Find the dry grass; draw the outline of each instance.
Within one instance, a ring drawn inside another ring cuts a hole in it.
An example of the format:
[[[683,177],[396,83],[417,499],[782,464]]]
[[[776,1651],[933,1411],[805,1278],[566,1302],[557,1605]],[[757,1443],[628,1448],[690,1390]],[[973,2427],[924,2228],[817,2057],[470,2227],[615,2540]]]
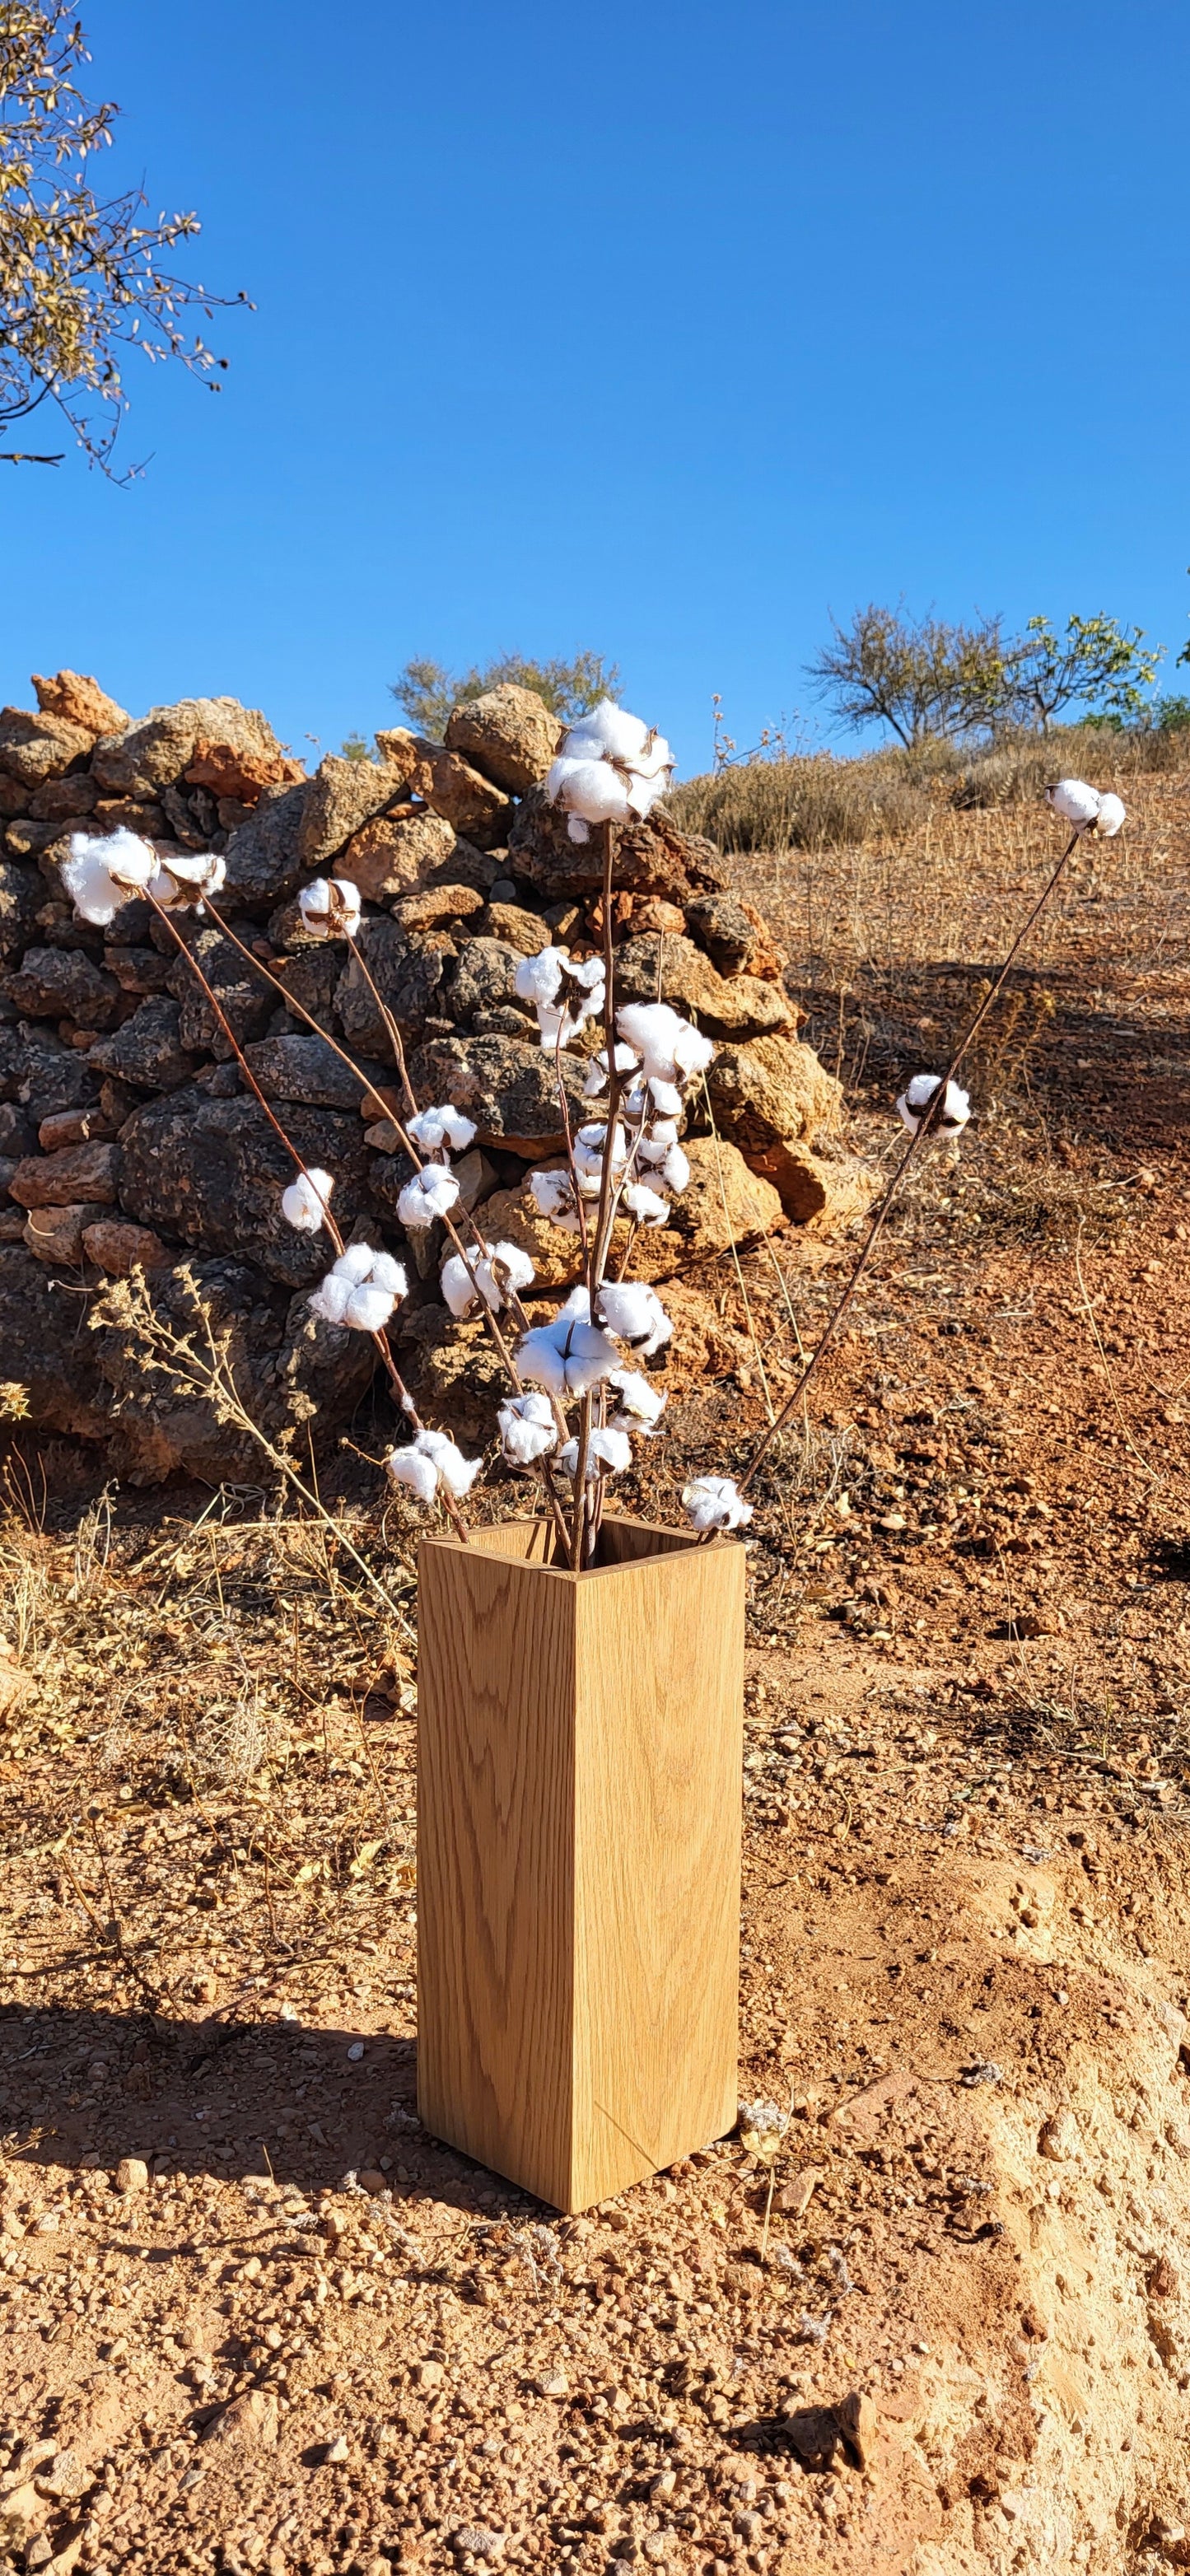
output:
[[[903,840],[925,829],[933,815],[1040,802],[1045,786],[1066,773],[1129,793],[1143,777],[1174,777],[1186,767],[1189,738],[1185,729],[1121,735],[1093,727],[1058,728],[1045,740],[1032,735],[1013,738],[982,751],[966,752],[949,741],[930,742],[912,754],[894,745],[850,760],[828,752],[786,760],[756,760],[682,782],[668,801],[681,827],[708,835],[726,852],[821,850]]]

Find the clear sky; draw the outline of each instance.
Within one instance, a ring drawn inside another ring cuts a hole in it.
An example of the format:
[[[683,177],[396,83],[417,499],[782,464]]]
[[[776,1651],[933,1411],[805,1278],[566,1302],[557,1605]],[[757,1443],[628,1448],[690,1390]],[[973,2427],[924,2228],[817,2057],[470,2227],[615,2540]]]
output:
[[[1190,22],[1179,0],[1008,0],[962,9],[934,0],[605,0],[586,10],[520,0],[207,1],[200,11],[147,0],[84,0],[93,90],[126,112],[104,180],[143,176],[152,205],[195,206],[205,221],[195,272],[259,308],[218,318],[213,338],[233,363],[218,399],[171,371],[131,364],[124,461],[152,454],[145,480],[114,490],[73,454],[59,472],[3,468],[0,694],[28,704],[28,672],[67,663],[92,672],[133,710],[183,694],[228,691],[263,707],[296,751],[395,719],[386,685],[415,653],[462,666],[508,648],[542,655],[590,645],[621,662],[626,702],[671,734],[684,772],[708,765],[714,690],[741,745],[782,714],[818,720],[802,667],[836,614],[875,597],[945,614],[1110,611],[1179,650],[1190,614],[1186,148]]]

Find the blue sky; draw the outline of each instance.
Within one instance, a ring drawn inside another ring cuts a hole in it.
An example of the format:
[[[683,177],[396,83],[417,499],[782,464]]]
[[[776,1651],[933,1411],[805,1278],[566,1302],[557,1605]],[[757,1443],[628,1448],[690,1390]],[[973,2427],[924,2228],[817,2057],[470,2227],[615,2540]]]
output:
[[[133,366],[124,460],[152,457],[145,480],[116,491],[73,455],[58,473],[7,468],[0,490],[6,611],[0,629],[0,693],[27,704],[30,669],[90,669],[134,711],[181,694],[228,691],[262,706],[297,751],[394,720],[386,684],[414,653],[464,665],[508,648],[546,654],[588,644],[621,662],[626,701],[670,733],[685,773],[709,763],[713,690],[742,745],[783,713],[821,724],[802,668],[835,613],[902,594],[915,610],[1116,613],[1179,650],[1190,614],[1185,148],[1190,21],[1174,0],[1007,0],[963,11],[931,1],[637,1],[569,11],[530,0],[360,0],[337,14],[306,0],[209,0],[201,11],[111,0],[88,9],[92,87],[126,112],[104,180],[144,176],[152,207],[194,205],[205,221],[196,272],[259,309],[218,318],[213,340],[233,364],[217,400],[172,371]]]

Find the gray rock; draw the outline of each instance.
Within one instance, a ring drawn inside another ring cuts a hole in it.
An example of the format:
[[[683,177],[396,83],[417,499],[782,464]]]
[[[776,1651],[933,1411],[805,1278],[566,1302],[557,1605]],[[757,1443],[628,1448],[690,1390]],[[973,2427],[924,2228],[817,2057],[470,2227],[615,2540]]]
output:
[[[304,1450],[307,1424],[319,1444],[331,1441],[366,1391],[377,1362],[374,1347],[367,1336],[318,1324],[309,1312],[307,1291],[292,1297],[266,1285],[250,1262],[192,1257],[149,1282],[154,1306],[174,1328],[192,1332],[199,1321],[199,1300],[216,1330],[231,1333],[231,1362],[237,1384],[255,1420],[272,1439],[290,1426],[298,1425]],[[180,1471],[212,1483],[260,1480],[263,1454],[254,1439],[218,1422],[210,1402],[146,1374],[140,1336],[116,1322],[86,1338],[94,1344],[104,1399],[119,1399],[108,1448],[117,1466],[125,1453],[132,1483],[148,1483]]]
[[[276,1004],[272,987],[249,965],[234,944],[210,924],[187,937],[188,951],[211,988],[239,1044],[263,1035]],[[166,979],[167,988],[180,1005],[179,1044],[194,1054],[210,1053],[219,1062],[229,1061],[234,1052],[188,961],[176,951]]]
[[[7,1157],[18,1159],[34,1150],[37,1140],[37,1130],[34,1121],[14,1102],[0,1102],[0,1153]]]
[[[478,937],[462,941],[456,958],[443,980],[441,1006],[446,1016],[458,1023],[471,1019],[473,1014],[515,1004],[514,978],[520,959],[517,951],[494,938]],[[527,1015],[525,1034],[536,1027],[535,1014]]]
[[[400,771],[365,760],[350,760],[329,754],[323,759],[307,791],[300,833],[300,850],[303,866],[310,872],[326,867],[342,852],[355,833],[371,819],[404,799],[405,791]]]
[[[333,1027],[335,994],[343,969],[342,949],[336,944],[322,943],[303,948],[294,955],[270,961],[273,972],[279,975],[295,1007],[302,1006],[327,1030]]]
[[[519,797],[544,777],[554,757],[564,728],[534,691],[512,683],[504,683],[474,699],[456,704],[446,726],[445,744],[507,793]]]
[[[0,1093],[26,1108],[35,1127],[44,1119],[69,1109],[81,1108],[99,1097],[98,1070],[91,1067],[90,1054],[64,1046],[63,1042],[42,1027],[17,1025],[10,1029],[0,1029]]]
[[[421,1034],[427,1015],[437,1009],[437,997],[446,967],[455,958],[453,943],[440,932],[420,937],[407,935],[395,921],[383,918],[364,922],[356,943],[380,994],[397,1023],[406,1044]],[[381,1015],[354,957],[343,971],[335,995],[336,1012],[349,1046],[375,1056],[390,1065],[395,1057]]]
[[[227,873],[220,909],[266,912],[291,898],[310,871],[300,849],[301,824],[311,783],[307,782],[265,790],[251,815],[231,833],[224,853]]]
[[[19,958],[34,935],[36,913],[44,899],[44,886],[38,871],[13,859],[0,860],[0,964],[12,964]]]
[[[86,772],[48,780],[29,796],[28,813],[39,821],[53,823],[62,831],[68,829],[73,821],[83,821],[91,812],[97,800],[98,791],[94,781]]]
[[[23,1246],[0,1246],[0,1379],[27,1389],[30,1418],[38,1429],[102,1440],[109,1430],[111,1399],[99,1372],[93,1336],[87,1331],[79,1299],[55,1292],[44,1266]]]
[[[147,994],[167,990],[172,969],[170,959],[152,947],[133,944],[104,950],[104,965],[113,974],[122,991],[142,997]]]
[[[3,977],[3,990],[23,1015],[30,1018],[71,1019],[82,1027],[110,1029],[120,1006],[120,989],[115,980],[79,950],[34,947],[26,950],[20,968]]]
[[[140,1090],[170,1093],[192,1078],[195,1057],[183,1049],[180,1034],[181,1010],[177,1002],[161,994],[147,997],[132,1016],[111,1037],[101,1038],[89,1052],[89,1063],[94,1071],[127,1083]]]
[[[565,1140],[553,1057],[534,1045],[501,1035],[431,1038],[411,1055],[409,1071],[415,1094],[424,1101],[450,1101],[476,1123],[478,1145],[504,1148],[534,1160],[560,1148]],[[586,1061],[564,1051],[560,1062],[572,1128],[583,1121],[589,1109],[581,1093]]]
[[[684,909],[687,927],[697,942],[707,950],[720,974],[729,975],[746,969],[758,945],[758,930],[737,899],[728,893],[697,897]]]
[[[63,718],[9,707],[0,710],[0,770],[27,788],[35,789],[49,780],[64,776],[74,763],[82,761],[91,752],[95,737],[88,730]]]
[[[616,890],[663,895],[683,904],[695,895],[723,890],[729,879],[724,861],[710,841],[680,832],[660,806],[645,821],[620,830],[613,873]],[[603,866],[600,836],[593,833],[585,844],[574,843],[568,836],[566,816],[547,802],[542,788],[536,787],[525,796],[509,832],[509,856],[513,875],[529,882],[550,900],[582,895],[600,886]]]
[[[298,1233],[281,1217],[281,1193],[294,1176],[294,1166],[257,1101],[250,1096],[218,1101],[192,1088],[149,1102],[122,1128],[121,1204],[135,1220],[204,1248],[252,1260],[268,1277],[293,1287],[315,1283],[334,1258],[326,1237]],[[282,1122],[307,1165],[325,1168],[335,1176],[334,1212],[346,1237],[366,1203],[367,1155],[359,1116],[293,1105]]]
[[[361,1066],[359,1075],[353,1073],[325,1038],[312,1034],[269,1036],[245,1048],[245,1058],[267,1098],[358,1113],[371,1087],[391,1081],[391,1070],[377,1063]]]
[[[95,746],[91,767],[98,785],[112,795],[141,796],[179,781],[190,764],[200,740],[227,745],[251,757],[280,761],[283,749],[261,711],[247,709],[232,697],[187,699],[155,709],[120,736],[103,736]]]

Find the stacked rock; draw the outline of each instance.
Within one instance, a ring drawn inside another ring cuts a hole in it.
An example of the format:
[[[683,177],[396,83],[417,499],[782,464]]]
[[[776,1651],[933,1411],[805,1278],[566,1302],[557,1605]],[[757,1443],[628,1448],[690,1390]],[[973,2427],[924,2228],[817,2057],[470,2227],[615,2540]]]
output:
[[[574,842],[541,790],[561,728],[535,694],[508,683],[454,709],[441,745],[399,728],[376,735],[377,759],[329,756],[307,777],[259,714],[228,698],[187,699],[134,722],[90,680],[68,671],[33,680],[39,708],[0,712],[0,1373],[35,1427],[103,1444],[114,1470],[143,1481],[181,1470],[213,1478],[257,1473],[250,1445],[199,1400],[162,1391],[117,1331],[85,1332],[85,1291],[142,1266],[164,1317],[189,1322],[184,1264],[229,1343],[240,1390],[271,1434],[303,1418],[337,1430],[365,1391],[376,1358],[368,1340],[311,1316],[307,1293],[324,1265],[320,1244],[282,1222],[279,1198],[293,1170],[188,964],[146,903],[130,901],[103,932],[76,918],[59,876],[72,832],[131,828],[166,855],[221,850],[227,869],[218,908],[284,991],[257,975],[215,922],[181,915],[182,933],[259,1083],[308,1164],[334,1172],[339,1224],[397,1248],[419,1284],[400,1314],[399,1333],[445,1386],[475,1328],[453,1326],[437,1286],[443,1245],[423,1231],[407,1242],[395,1210],[410,1170],[388,1111],[398,1104],[393,1048],[372,991],[344,947],[309,937],[295,897],[316,873],[352,879],[364,902],[358,947],[401,1036],[418,1097],[455,1102],[476,1125],[474,1147],[457,1169],[466,1205],[485,1208],[484,1228],[533,1252],[536,1294],[571,1282],[578,1247],[539,1216],[526,1173],[563,1156],[555,1065],[514,985],[518,962],[553,941],[578,949],[603,940],[599,848]],[[687,1121],[691,1187],[633,1256],[639,1274],[660,1281],[788,1221],[831,1223],[862,1203],[863,1179],[831,1147],[841,1093],[797,1035],[779,955],[759,914],[732,894],[721,855],[657,809],[619,836],[614,887],[617,999],[669,999],[718,1043],[705,1098]],[[581,1051],[561,1056],[574,1124],[583,1120]],[[358,1079],[301,1015],[303,1009],[347,1046],[361,1067]]]

